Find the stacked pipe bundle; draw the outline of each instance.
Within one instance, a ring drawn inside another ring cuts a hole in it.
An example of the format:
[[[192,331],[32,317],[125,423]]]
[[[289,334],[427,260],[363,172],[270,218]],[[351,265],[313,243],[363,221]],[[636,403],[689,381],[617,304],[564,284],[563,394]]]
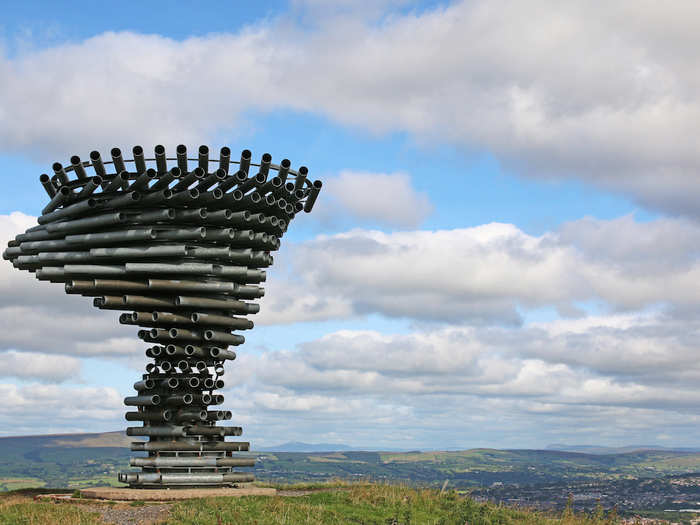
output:
[[[120,149],[112,148],[109,162],[94,150],[86,163],[74,155],[69,166],[53,165],[54,176],[41,175],[40,180],[50,198],[36,225],[11,241],[2,256],[17,268],[34,273],[38,280],[63,283],[67,293],[93,297],[93,305],[101,309],[121,310],[120,323],[141,327],[137,336],[150,345],[145,354],[151,359],[141,380],[134,384],[136,395],[125,398],[125,404],[135,409],[126,413],[126,420],[143,423],[126,429],[129,436],[148,436],[148,441],[133,442],[130,450],[147,452],[147,457],[133,457],[130,464],[142,471],[119,473],[119,480],[135,487],[229,486],[254,480],[251,474],[233,471],[235,467],[252,467],[255,460],[236,456],[234,452],[250,450],[248,442],[226,441],[225,437],[242,435],[238,426],[218,426],[219,421],[231,420],[231,411],[221,410],[224,362],[237,356],[227,347],[241,345],[245,338],[237,332],[254,327],[245,316],[259,312],[259,305],[252,301],[264,295],[265,269],[274,262],[270,252],[277,250],[289,224],[299,211],[311,212],[322,185],[320,181],[310,182],[305,166],[294,171],[286,158],[276,166],[268,153],[253,164],[250,150],[243,150],[239,161],[231,161],[229,147],[222,148],[218,159],[210,159],[208,146],[199,146],[197,159],[188,158],[186,146],[178,145],[175,158],[166,158],[165,147],[158,145],[153,158],[146,158],[142,146],[133,147],[133,159],[123,159]]]

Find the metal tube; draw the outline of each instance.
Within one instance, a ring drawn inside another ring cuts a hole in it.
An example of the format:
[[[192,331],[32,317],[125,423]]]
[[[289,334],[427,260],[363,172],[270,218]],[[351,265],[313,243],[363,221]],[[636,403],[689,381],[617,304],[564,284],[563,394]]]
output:
[[[211,281],[207,282],[199,281],[174,280],[148,279],[148,288],[152,290],[163,290],[181,292],[185,291],[208,292],[216,293],[227,292],[233,292],[238,285],[230,282],[223,281]]]
[[[203,192],[195,188],[194,190],[199,192],[198,202],[199,202],[208,206],[218,207],[218,203],[223,199],[224,195],[223,191],[217,187],[213,191]]]
[[[147,426],[145,427],[127,427],[126,432],[126,436],[144,436],[167,437],[183,437],[187,436],[183,426]]]
[[[181,144],[176,147],[176,151],[177,165],[180,170],[182,174],[187,174],[189,170],[188,168],[187,155],[187,150],[185,145]]]
[[[291,166],[291,163],[289,159],[283,159],[280,164],[278,171],[278,176],[281,180],[283,184],[285,183]]]
[[[222,205],[227,205],[233,209],[237,209],[241,208],[241,203],[244,197],[242,192],[237,189],[229,193],[224,194],[224,196],[221,201]]]
[[[258,192],[262,195],[272,192],[276,192],[281,188],[283,184],[281,178],[278,176],[276,176],[271,179],[266,182],[266,183],[259,187]]]
[[[253,322],[247,319],[219,315],[206,313],[201,313],[197,312],[191,314],[190,318],[193,323],[203,325],[209,325],[226,327],[232,329],[244,330],[253,328]]]
[[[126,221],[127,215],[122,212],[113,212],[107,214],[81,219],[72,220],[64,222],[54,223],[48,224],[46,228],[50,232],[55,232],[66,233],[84,230],[93,230],[97,228],[119,224]]]
[[[145,196],[141,200],[143,205],[153,206],[162,204],[166,202],[171,199],[173,194],[171,190],[167,189],[151,192]]]
[[[148,379],[136,382],[133,386],[135,390],[139,391],[150,390],[154,389],[156,385],[155,381],[151,379]]]
[[[249,451],[249,442],[199,441],[152,441],[150,442],[133,442],[130,447],[132,451],[197,451],[201,452],[210,451]]]
[[[142,224],[149,224],[153,222],[171,221],[176,218],[175,210],[169,208],[164,209],[159,209],[151,211],[140,212],[129,216],[129,221],[135,223]],[[142,198],[142,204],[145,202]],[[129,209],[127,212],[132,213]]]
[[[168,188],[171,182],[180,176],[180,170],[178,167],[174,167],[169,171],[161,171],[158,168],[159,176],[157,181],[152,185],[150,189],[154,191],[169,189]]]
[[[246,210],[238,212],[233,212],[230,210],[224,209],[226,210],[219,210],[214,212],[210,212],[207,217],[207,222],[209,223],[224,224],[234,226],[244,226],[249,222],[251,214]]]
[[[120,190],[124,184],[128,182],[129,174],[125,171],[121,171],[111,179],[108,181],[106,186],[103,191],[106,193],[114,192]]]
[[[250,165],[252,154],[250,150],[244,149],[241,154],[239,168],[239,170],[247,175]]]
[[[141,174],[148,170],[145,161],[143,149],[141,145],[135,145],[132,149],[133,157],[134,161],[135,169],[138,174]]]
[[[156,170],[151,168],[140,173],[134,181],[127,187],[126,191],[143,191],[147,190],[149,185],[151,181],[155,180],[157,176]]]
[[[268,175],[272,158],[269,153],[264,153],[261,159],[259,174],[263,176],[266,181]]]
[[[125,419],[128,421],[162,421],[167,422],[172,419],[172,410],[167,409],[151,412],[142,411],[136,412],[127,412],[125,415]]]
[[[297,175],[294,188],[295,190],[303,188],[308,174],[308,170],[305,166],[301,166],[298,171],[298,175]]]
[[[64,265],[63,270],[64,274],[69,276],[72,275],[123,275],[126,273],[123,266],[115,265]]]
[[[216,347],[210,349],[210,354],[213,358],[225,360],[235,360],[236,356],[235,352],[234,352]]]
[[[156,161],[157,170],[159,174],[163,174],[168,172],[164,145],[156,145],[154,150]]]
[[[220,299],[200,297],[177,296],[175,299],[175,305],[186,308],[195,308],[214,309],[234,311],[237,313],[248,313],[249,307],[254,305],[233,299]]]
[[[259,187],[263,185],[266,181],[266,176],[261,173],[257,173],[254,177],[250,177],[243,182],[236,188],[245,194],[251,189],[255,187]]]
[[[304,204],[304,211],[308,214],[313,208],[319,193],[321,192],[321,188],[324,184],[319,180],[315,180],[312,185],[305,203]]]
[[[232,458],[210,457],[162,457],[130,458],[130,466],[139,467],[200,467],[255,467],[255,458]]]
[[[190,317],[182,315],[166,312],[160,312],[156,311],[151,313],[151,321],[166,324],[193,324],[193,323]],[[183,356],[184,354],[184,348],[183,350]]]
[[[103,205],[108,206],[115,209],[122,207],[132,206],[137,204],[141,199],[141,194],[137,192],[131,192],[114,197],[108,200],[104,201]]]
[[[171,406],[188,405],[192,404],[194,400],[194,396],[191,394],[186,394],[182,395],[178,394],[179,395],[171,395],[164,398],[163,404]]]
[[[158,240],[203,240],[206,236],[206,229],[203,227],[199,227],[195,228],[160,229],[156,230]]]
[[[100,233],[75,234],[66,236],[65,240],[70,243],[80,244],[85,246],[90,245],[99,245],[138,241],[150,241],[157,238],[156,231],[150,228],[138,229],[131,230],[115,231]]]
[[[172,204],[190,204],[199,197],[199,191],[195,188],[190,189],[178,192],[180,193],[175,193],[169,201]]]
[[[79,199],[86,198],[92,195],[103,183],[103,179],[99,176],[94,176],[83,186],[82,190],[75,196]]]
[[[225,180],[227,176],[226,172],[222,169],[218,169],[218,170],[202,179],[202,181],[198,184],[197,189],[201,192],[205,191],[210,188],[214,185]],[[223,194],[223,190],[219,189],[219,191]]]
[[[103,205],[93,198],[89,198],[87,199],[70,205],[58,210],[53,211],[47,214],[41,216],[36,220],[41,224],[45,224],[62,219],[74,217],[86,214],[103,206]]]
[[[113,161],[113,165],[115,169],[115,173],[121,173],[126,171],[125,165],[121,155],[121,151],[118,147],[111,148],[111,156]]]
[[[219,169],[221,169],[228,174],[229,170],[230,156],[231,152],[229,148],[225,146],[220,149]]]
[[[92,282],[94,290],[104,290],[135,291],[143,291],[148,290],[148,283],[140,281],[116,280],[112,279],[95,279],[92,281],[71,281],[74,287],[77,282],[79,287],[83,286],[87,290],[87,283]]]
[[[50,177],[46,174],[41,174],[40,177],[40,181],[45,190],[50,198],[53,198],[56,194],[56,189],[52,182],[51,183]]]
[[[134,396],[126,397],[124,400],[124,404],[128,406],[158,406],[161,402],[161,397],[157,393],[152,395]]]
[[[173,210],[178,221],[179,222],[195,222],[200,223],[208,218],[208,212],[206,208],[197,208],[193,209]]]
[[[169,299],[134,295],[125,295],[121,297],[123,305],[131,307],[141,307],[164,308],[173,307],[173,300]]]
[[[184,257],[192,254],[194,249],[183,245],[156,245],[152,246],[114,247],[109,247],[91,248],[89,252],[92,257],[122,259],[131,260],[135,258],[166,257]]]
[[[225,180],[219,183],[218,187],[224,191],[226,191],[233,186],[239,184],[243,182],[247,179],[247,174],[239,169],[235,174],[231,175]]]
[[[205,145],[200,145],[198,152],[198,167],[203,170],[205,174],[208,172],[209,154],[209,148]]]
[[[55,162],[52,166],[55,176],[62,186],[65,186],[69,184],[69,179],[61,163]]]
[[[42,214],[45,215],[53,211],[57,208],[65,203],[69,198],[72,192],[67,186],[61,186],[56,193],[49,203],[42,209]]]
[[[201,167],[197,167],[191,172],[187,173],[183,171],[182,176],[175,186],[171,188],[174,192],[182,192],[187,189],[196,182],[200,182],[205,177],[206,173]]]
[[[205,421],[207,420],[207,410],[180,410],[174,414],[174,421],[179,423],[180,422]]]
[[[241,335],[233,334],[211,330],[206,330],[203,334],[205,340],[209,342],[213,342],[226,343],[230,345],[240,345],[245,342],[245,338]]]
[[[168,335],[169,339],[174,339],[182,341],[202,341],[202,333],[180,328],[171,328],[168,330],[164,330]]]
[[[214,397],[208,394],[203,393],[201,394],[192,394],[193,402],[196,403],[204,405],[208,405],[212,403],[213,398]]]
[[[70,160],[73,171],[76,175],[77,179],[84,181],[88,178],[83,165],[81,161],[79,156],[73,155]]]
[[[106,173],[99,151],[93,150],[90,154],[90,158],[91,164],[94,170],[96,175],[104,179],[106,177]]]

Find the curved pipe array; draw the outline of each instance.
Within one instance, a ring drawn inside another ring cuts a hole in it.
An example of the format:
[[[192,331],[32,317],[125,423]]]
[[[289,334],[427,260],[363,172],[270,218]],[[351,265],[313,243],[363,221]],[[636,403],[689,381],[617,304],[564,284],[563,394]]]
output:
[[[147,451],[147,457],[132,457],[130,464],[142,471],[119,473],[119,481],[141,488],[211,486],[229,486],[254,480],[253,475],[232,470],[236,467],[252,467],[255,459],[235,457],[233,452],[249,450],[249,442],[226,441],[226,436],[241,436],[240,426],[218,426],[218,422],[232,419],[231,412],[219,409],[225,397],[215,392],[223,387],[224,361],[235,359],[236,354],[227,347],[243,344],[244,336],[234,332],[251,329],[254,324],[244,316],[260,311],[254,300],[264,295],[265,269],[274,262],[270,252],[278,250],[282,236],[297,213],[311,211],[322,186],[321,181],[310,182],[305,166],[294,171],[286,158],[276,165],[267,153],[255,164],[249,150],[243,150],[239,161],[230,161],[230,148],[222,147],[218,160],[210,160],[208,146],[199,146],[197,159],[188,158],[186,146],[178,145],[175,158],[166,158],[165,147],[157,145],[152,158],[146,158],[142,146],[134,146],[132,160],[123,159],[120,149],[112,148],[110,161],[103,161],[99,152],[92,151],[88,163],[73,155],[69,166],[53,163],[54,175],[41,174],[40,180],[50,199],[36,225],[10,242],[2,257],[19,269],[35,273],[36,279],[64,283],[66,293],[92,297],[96,308],[123,311],[119,323],[139,326],[138,337],[150,344],[145,355],[151,359],[142,378],[134,384],[136,395],[125,398],[125,404],[135,409],[126,413],[126,420],[143,423],[126,429],[127,435],[148,437],[148,441],[132,442],[131,451]]]

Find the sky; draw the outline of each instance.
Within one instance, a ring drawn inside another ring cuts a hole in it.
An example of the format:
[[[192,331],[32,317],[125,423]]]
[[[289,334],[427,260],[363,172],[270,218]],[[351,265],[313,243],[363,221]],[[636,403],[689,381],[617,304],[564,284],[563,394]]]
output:
[[[47,198],[37,178],[56,162],[117,146],[128,152],[136,143],[151,151],[154,145],[246,149],[309,167],[311,177],[325,183],[313,212],[295,219],[271,268],[255,326],[226,368],[226,404],[254,448],[295,441],[391,449],[542,448],[552,444],[699,446],[700,402],[700,255],[700,69],[697,56],[700,4],[621,0],[609,3],[484,0],[460,2],[290,0],[252,3],[138,2],[22,2],[4,8],[0,26],[0,236],[2,244],[34,224]],[[147,363],[134,328],[117,324],[118,312],[94,310],[89,299],[65,295],[62,286],[39,281],[0,262],[0,435],[110,431],[125,428],[123,400]]]

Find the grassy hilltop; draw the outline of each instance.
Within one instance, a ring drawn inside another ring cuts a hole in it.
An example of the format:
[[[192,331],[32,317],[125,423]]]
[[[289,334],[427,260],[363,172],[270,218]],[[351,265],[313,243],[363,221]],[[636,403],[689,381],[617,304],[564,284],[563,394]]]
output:
[[[299,524],[322,525],[354,524],[363,525],[509,525],[599,525],[619,523],[614,513],[606,515],[603,511],[587,515],[566,511],[555,515],[480,503],[452,492],[441,494],[438,490],[409,488],[404,486],[377,484],[337,484],[317,487],[315,491],[302,490],[309,487],[285,486],[281,495],[272,497],[213,498],[184,501],[165,505],[156,523],[175,525],[294,525]],[[31,493],[14,492],[0,496],[0,525],[27,525],[50,523],[56,525],[88,525],[104,523],[102,517],[129,516],[138,521],[140,513],[147,515],[150,506],[139,502],[128,504],[63,503],[59,504],[38,502],[31,499]]]

